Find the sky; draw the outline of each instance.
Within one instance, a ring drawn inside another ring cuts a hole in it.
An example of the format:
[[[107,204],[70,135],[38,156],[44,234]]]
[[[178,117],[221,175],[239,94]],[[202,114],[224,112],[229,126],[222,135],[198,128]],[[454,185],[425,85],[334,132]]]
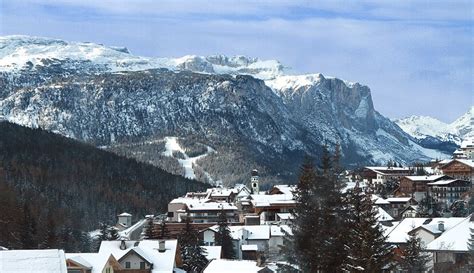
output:
[[[0,35],[21,34],[57,38],[73,41],[86,41],[117,46],[126,46],[133,54],[154,57],[178,57],[189,54],[202,55],[220,54],[231,55],[244,55],[266,59],[277,59],[293,73],[318,73],[368,85],[371,89],[376,110],[389,118],[400,118],[413,115],[431,116],[450,123],[474,105],[473,48],[473,2],[450,0],[397,1],[370,0],[350,1],[328,0],[318,1],[242,0],[238,1],[164,0],[0,0]]]

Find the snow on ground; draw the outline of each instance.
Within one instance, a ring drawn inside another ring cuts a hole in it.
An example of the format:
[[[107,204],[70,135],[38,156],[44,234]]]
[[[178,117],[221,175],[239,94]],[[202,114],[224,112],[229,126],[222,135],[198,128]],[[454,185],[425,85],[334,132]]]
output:
[[[193,157],[189,157],[185,152],[185,150],[181,147],[177,141],[177,137],[165,137],[165,150],[163,153],[164,156],[173,157],[173,152],[180,152],[184,155],[184,159],[177,159],[180,164],[184,169],[185,173],[184,177],[191,179],[196,179],[195,173],[193,167],[194,164],[200,159],[205,157],[211,153],[216,151],[207,145],[207,152],[198,156]],[[210,178],[211,178],[209,174],[205,174]]]

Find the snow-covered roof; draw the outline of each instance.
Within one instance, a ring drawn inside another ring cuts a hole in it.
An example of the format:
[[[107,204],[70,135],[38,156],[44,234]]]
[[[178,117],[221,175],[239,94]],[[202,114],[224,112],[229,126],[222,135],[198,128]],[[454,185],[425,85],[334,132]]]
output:
[[[231,260],[221,259],[219,260],[214,260],[210,262],[208,266],[204,269],[203,273],[244,273],[242,272],[249,273],[256,273],[264,268],[257,266],[255,261],[239,260]]]
[[[244,234],[246,234],[246,238],[249,240],[268,240],[270,237],[270,226],[268,225],[253,225],[249,226],[243,226],[245,231],[248,231]]]
[[[409,197],[393,197],[385,199],[386,201],[390,203],[407,202],[411,200],[413,198]]]
[[[287,225],[270,225],[270,233],[271,237],[279,237],[286,236],[285,232],[286,233],[291,235],[292,233],[291,227]]]
[[[221,251],[222,247],[220,246],[203,246],[206,252],[206,257],[209,261],[215,259],[220,259],[221,257]]]
[[[238,189],[232,188],[233,189],[223,188],[211,188],[213,189],[208,189],[208,193],[209,192],[211,196],[218,197],[228,197],[232,195],[230,194],[236,194],[238,193]]]
[[[0,272],[3,273],[67,273],[66,260],[65,255],[63,250],[52,249],[50,250],[10,250],[0,251]]]
[[[463,181],[465,180],[453,179],[450,179],[446,180],[442,180],[430,183],[427,184],[433,186],[448,185],[457,181]],[[469,182],[467,181],[466,181],[464,182]]]
[[[253,245],[251,244],[249,245],[241,245],[241,250],[244,251],[256,251],[258,250],[258,246],[257,245]]]
[[[277,213],[278,218],[280,218],[282,220],[290,220],[294,219],[294,215],[293,217],[292,213]]]
[[[296,202],[293,198],[293,194],[276,194],[270,195],[258,194],[254,194],[250,196],[252,204],[256,207],[268,207],[274,205],[296,204]]]
[[[441,168],[442,169],[443,169],[451,163],[456,161],[468,166],[472,168],[474,168],[474,161],[470,159],[453,159],[443,165]]]
[[[293,191],[297,188],[296,187],[295,185],[276,185],[272,187],[279,190],[282,194],[293,195]]]
[[[447,175],[424,175],[420,176],[407,176],[405,177],[412,181],[420,181],[422,182],[435,181],[446,176]]]
[[[470,222],[470,217],[467,217],[451,228],[434,240],[427,245],[426,249],[432,251],[461,251],[465,252],[468,251],[468,241],[470,237],[470,229],[474,229],[474,222]]]
[[[204,203],[210,201],[210,200],[206,198],[180,197],[179,197],[174,199],[169,202],[171,204],[184,204],[188,205],[191,204]]]
[[[131,217],[132,215],[128,213],[124,212],[118,215],[120,217]]]
[[[67,253],[66,257],[81,264],[85,261],[92,266],[92,273],[101,273],[111,254],[118,261],[132,250],[146,260],[153,264],[153,268],[152,273],[156,273],[173,272],[173,268],[175,263],[175,257],[177,245],[177,240],[166,240],[165,245],[166,252],[158,252],[159,244],[159,240],[143,240],[141,241],[125,241],[126,248],[124,250],[120,249],[121,241],[102,241],[100,248],[98,253]]]
[[[234,205],[229,203],[223,202],[210,202],[208,203],[196,203],[190,204],[187,206],[190,212],[191,211],[197,211],[216,210],[237,210],[238,208]]]
[[[126,229],[118,232],[121,238],[125,238],[130,240],[131,239],[130,237],[134,231],[143,227],[143,226],[147,220],[148,219],[143,219]]]
[[[268,240],[270,237],[270,226],[268,225],[247,225],[243,226],[229,226],[230,233],[231,237],[235,240],[239,240],[243,238],[249,240]],[[218,232],[218,225],[214,225],[208,229],[215,231],[213,232]]]
[[[167,272],[172,272],[174,266],[177,244],[177,240],[165,240],[165,252],[159,252],[159,240],[144,240],[140,241],[126,241],[126,249],[124,250],[120,249],[121,241],[102,241],[99,251],[99,255],[109,255],[111,254],[118,260],[126,254],[132,249],[136,251],[141,256],[153,263],[153,268],[152,273]],[[134,245],[138,242],[137,246]]]
[[[394,227],[389,231],[388,236],[386,241],[389,243],[399,244],[400,243],[406,243],[409,238],[408,233],[413,230],[417,228],[422,227],[426,229],[434,234],[438,234],[442,232],[438,229],[438,225],[441,220],[444,224],[444,230],[448,230],[452,228],[465,218],[453,217],[448,218],[406,218],[401,221]]]
[[[107,255],[96,253],[66,253],[66,257],[68,260],[72,260],[72,261],[91,269],[91,273],[101,273],[104,268],[104,267],[110,256],[111,255]]]
[[[374,204],[379,205],[387,205],[391,203],[389,202],[385,199],[384,199],[381,197],[374,194],[373,195],[372,193],[371,198],[374,203]]]
[[[382,221],[393,221],[394,219],[393,217],[388,214],[385,210],[377,206],[378,211],[377,212],[377,220]]]
[[[405,172],[407,173],[411,172],[410,168],[406,167],[389,167],[375,166],[373,167],[366,167],[366,169],[368,169],[380,174],[390,174],[394,172],[398,174],[401,173]]]

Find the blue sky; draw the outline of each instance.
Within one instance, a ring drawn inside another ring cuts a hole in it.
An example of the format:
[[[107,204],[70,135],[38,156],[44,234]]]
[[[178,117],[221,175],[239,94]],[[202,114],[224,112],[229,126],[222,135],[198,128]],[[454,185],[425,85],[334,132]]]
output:
[[[87,41],[112,45],[127,46],[134,54],[149,56],[180,56],[189,54],[206,55],[213,54],[246,55],[269,59],[277,59],[298,73],[319,72],[368,85],[371,89],[375,107],[381,113],[393,119],[413,115],[429,115],[449,123],[465,112],[474,104],[473,85],[473,4],[469,1],[378,1],[374,0],[346,1],[331,0],[323,1],[291,1],[267,0],[262,1],[140,0],[55,0],[0,0],[0,35],[20,34],[51,37],[75,41]]]

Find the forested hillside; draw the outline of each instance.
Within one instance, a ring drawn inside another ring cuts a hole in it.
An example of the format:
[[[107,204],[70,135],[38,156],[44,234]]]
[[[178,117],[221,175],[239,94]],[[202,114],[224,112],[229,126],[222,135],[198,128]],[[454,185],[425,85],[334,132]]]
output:
[[[156,167],[125,158],[80,142],[39,129],[31,129],[6,122],[0,122],[0,246],[15,248],[60,247],[73,251],[78,251],[84,248],[81,232],[97,228],[99,222],[114,223],[116,214],[125,211],[132,213],[135,217],[165,212],[167,203],[173,198],[184,194],[188,191],[194,191],[206,188],[205,184],[168,173]]]

